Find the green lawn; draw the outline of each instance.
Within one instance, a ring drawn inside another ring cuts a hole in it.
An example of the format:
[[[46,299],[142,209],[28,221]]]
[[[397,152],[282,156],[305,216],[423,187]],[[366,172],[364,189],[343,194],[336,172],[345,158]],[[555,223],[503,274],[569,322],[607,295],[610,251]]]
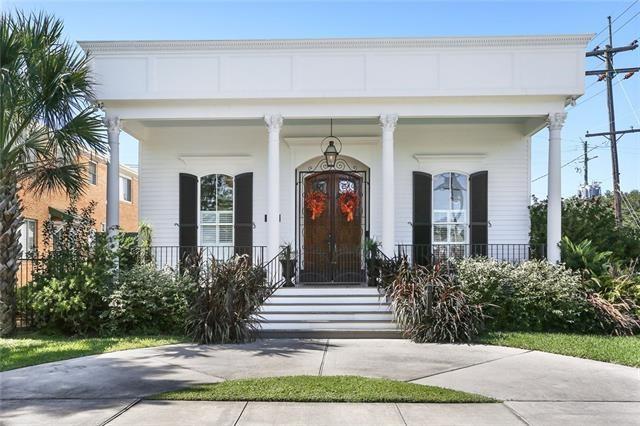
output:
[[[507,332],[492,332],[479,337],[479,343],[506,346],[547,352],[619,364],[636,367],[640,367],[640,336],[617,336],[587,335],[556,333]]]
[[[123,350],[171,344],[184,341],[184,337],[164,336],[140,336],[97,338],[75,338],[56,336],[49,336],[36,333],[18,335],[14,338],[0,338],[0,371],[4,371],[28,366],[83,356]]]
[[[279,401],[302,402],[417,402],[462,403],[496,402],[492,399],[483,396],[436,387],[383,379],[377,379],[354,376],[286,376],[254,379],[232,380],[219,383],[203,385],[178,391],[162,393],[151,397],[151,399],[164,400],[227,401]]]

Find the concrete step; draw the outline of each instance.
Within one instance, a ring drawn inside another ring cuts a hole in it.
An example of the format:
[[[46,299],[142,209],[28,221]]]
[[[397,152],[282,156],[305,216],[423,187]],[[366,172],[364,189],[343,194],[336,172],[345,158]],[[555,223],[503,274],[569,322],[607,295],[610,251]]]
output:
[[[379,295],[378,289],[374,287],[297,287],[293,287],[291,288],[280,288],[275,291],[274,295],[279,296],[319,296],[321,295],[326,296],[330,295],[341,296],[352,296],[359,295],[366,296]]]
[[[328,321],[324,320],[302,321],[278,321],[272,320],[270,321],[260,321],[262,329],[266,331],[271,330],[286,330],[290,331],[303,330],[367,330],[397,330],[396,324],[388,320],[376,321],[371,320],[367,321]]]
[[[364,295],[360,296],[342,295],[329,295],[299,296],[289,295],[285,296],[275,295],[269,298],[265,303],[266,304],[276,303],[277,304],[362,304],[383,303],[387,302],[385,298],[381,298],[375,295]]]
[[[287,303],[267,303],[261,307],[261,312],[265,313],[278,312],[306,312],[310,311],[317,312],[367,312],[371,313],[376,312],[390,312],[392,307],[387,303],[362,303],[358,304],[348,303],[299,303],[295,304]]]
[[[342,312],[338,313],[324,312],[302,312],[270,312],[261,314],[262,320],[267,322],[276,321],[298,321],[302,322],[325,321],[356,321],[360,322],[375,321],[385,321],[392,322],[393,318],[391,312],[375,312],[371,313],[355,312]]]
[[[335,329],[322,329],[290,330],[263,330],[258,331],[258,335],[264,338],[297,338],[320,339],[399,339],[403,338],[401,331],[397,330],[363,330]]]
[[[380,295],[377,288],[367,287],[328,287],[303,287],[278,289],[266,302],[261,309],[261,334],[268,336],[304,337],[399,337],[400,333],[394,322],[390,306],[386,298]]]

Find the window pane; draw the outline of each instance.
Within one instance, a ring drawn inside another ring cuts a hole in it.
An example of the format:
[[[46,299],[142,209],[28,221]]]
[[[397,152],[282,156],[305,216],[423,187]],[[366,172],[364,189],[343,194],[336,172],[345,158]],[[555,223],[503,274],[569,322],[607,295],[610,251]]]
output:
[[[231,176],[223,175],[218,175],[217,178],[217,196],[218,210],[223,211],[232,211],[233,207],[233,179]]]
[[[90,183],[95,185],[97,182],[97,168],[96,163],[94,163],[90,162],[89,164],[88,162],[88,175],[89,181]]]
[[[439,210],[448,210],[450,207],[450,173],[443,173],[434,177],[433,194],[433,208]]]
[[[219,215],[219,222],[222,224],[232,224],[233,222],[233,213],[231,212],[220,212]]]
[[[233,242],[233,226],[229,225],[221,225],[219,228],[219,242],[223,244],[229,244]]]
[[[465,217],[465,211],[454,211],[456,210],[449,212],[449,222],[454,223],[465,223],[466,218]]]
[[[26,238],[27,244],[26,248],[28,251],[32,251],[36,249],[35,244],[36,222],[32,220],[29,220],[26,222],[27,226],[27,240]]]
[[[213,245],[217,243],[217,226],[213,225],[202,225],[201,228],[201,245]]]
[[[128,178],[120,176],[120,199],[123,200],[127,201],[131,201],[131,180]]]
[[[434,242],[447,242],[447,225],[434,225]]]
[[[443,222],[447,222],[448,220],[448,212],[446,211],[434,211],[433,214],[433,222],[436,223]]]
[[[130,201],[132,200],[131,181],[130,179],[125,179],[126,183],[125,187],[126,189],[126,198],[125,196],[126,201]]]
[[[216,212],[206,211],[202,211],[201,214],[201,223],[206,224],[213,224],[217,223],[217,214]]]
[[[216,183],[216,175],[209,175],[201,178],[201,197],[200,209],[203,211],[216,211],[216,191],[215,187]]]
[[[466,206],[466,201],[467,181],[466,176],[460,174],[452,173],[451,176],[451,189],[452,209],[464,209]]]
[[[355,190],[355,184],[353,181],[344,179],[339,181],[339,193],[341,194],[347,192],[354,192]]]
[[[465,240],[465,230],[466,226],[462,225],[451,225],[450,228],[450,237],[451,237],[450,241],[453,242],[464,242]]]

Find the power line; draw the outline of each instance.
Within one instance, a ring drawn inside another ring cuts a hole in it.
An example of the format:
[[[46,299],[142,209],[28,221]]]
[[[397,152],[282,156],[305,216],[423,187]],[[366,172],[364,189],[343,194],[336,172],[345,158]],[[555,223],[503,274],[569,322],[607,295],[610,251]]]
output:
[[[606,69],[586,71],[585,75],[590,76],[599,76],[597,81],[606,80],[607,104],[609,123],[609,131],[600,133],[590,134],[587,130],[586,137],[604,136],[610,141],[614,198],[614,209],[616,222],[619,226],[622,222],[622,203],[620,187],[620,176],[618,155],[617,148],[617,136],[640,131],[635,129],[616,131],[613,91],[613,80],[619,73],[623,72],[627,73],[624,77],[624,79],[630,78],[636,72],[640,70],[640,67],[615,69],[613,59],[616,54],[629,51],[634,50],[639,46],[637,40],[626,46],[614,47],[613,42],[612,19],[610,15],[608,18],[608,43],[604,49],[597,47],[591,51],[586,53],[586,57],[597,57],[606,63]],[[640,12],[638,12],[617,29],[617,31],[626,25],[638,16]],[[626,8],[624,13],[630,8]]]
[[[625,9],[614,18],[613,17],[612,23],[614,23],[622,16],[628,11],[636,4],[640,1],[640,0],[636,0],[632,3]],[[608,29],[608,25],[606,25],[593,37],[592,41],[597,39],[598,36]],[[606,35],[603,40],[604,42],[606,39]],[[595,43],[598,44],[600,43]]]
[[[584,154],[581,154],[581,155],[565,163],[560,167],[563,168],[574,163],[575,162],[583,158]],[[535,182],[548,176],[548,173],[545,174],[536,178],[531,181],[531,183]],[[585,154],[590,152],[599,147],[597,146],[589,149]],[[603,145],[598,145],[601,146]]]
[[[615,34],[619,31],[630,22],[640,15],[640,11],[639,11],[628,20],[614,31],[613,34]]]

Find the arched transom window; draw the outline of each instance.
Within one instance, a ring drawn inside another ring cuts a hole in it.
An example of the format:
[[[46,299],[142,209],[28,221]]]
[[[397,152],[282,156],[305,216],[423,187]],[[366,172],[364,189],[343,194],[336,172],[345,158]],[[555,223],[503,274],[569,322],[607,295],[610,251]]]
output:
[[[468,240],[468,179],[467,175],[451,172],[436,175],[433,180],[433,213],[432,217],[433,227],[433,238],[432,240],[434,244],[465,244]]]
[[[233,245],[234,237],[234,181],[232,176],[220,174],[211,174],[200,178],[200,245],[207,246],[228,246]]]

